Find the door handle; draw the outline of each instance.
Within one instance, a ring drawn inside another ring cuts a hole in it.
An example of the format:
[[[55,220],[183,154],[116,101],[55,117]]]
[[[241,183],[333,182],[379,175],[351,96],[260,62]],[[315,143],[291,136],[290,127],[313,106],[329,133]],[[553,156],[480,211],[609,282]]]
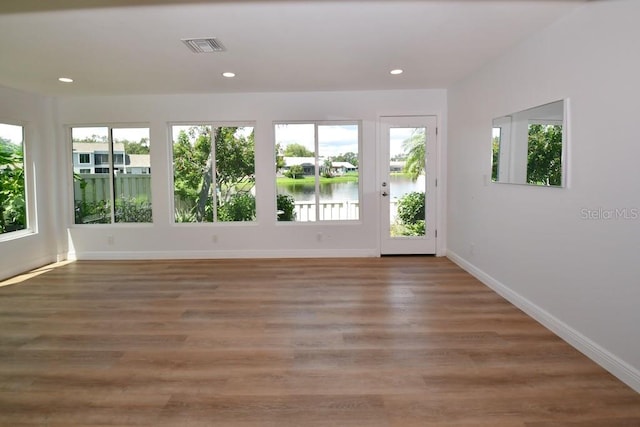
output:
[[[387,195],[389,194],[385,191],[384,191],[381,193],[383,197],[389,196]]]

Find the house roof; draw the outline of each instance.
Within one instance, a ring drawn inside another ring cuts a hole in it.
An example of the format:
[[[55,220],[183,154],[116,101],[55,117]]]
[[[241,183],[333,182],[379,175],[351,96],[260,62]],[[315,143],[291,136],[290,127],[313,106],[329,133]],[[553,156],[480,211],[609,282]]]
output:
[[[148,154],[131,154],[129,155],[128,156],[130,161],[127,165],[128,168],[137,167],[148,168],[151,166],[150,163],[150,155]]]
[[[356,166],[348,162],[334,161],[332,163],[332,167],[336,168],[355,169],[356,169]]]
[[[1,0],[0,5],[0,50],[6,60],[0,61],[0,85],[46,95],[106,95],[199,93],[443,89],[469,75],[514,45],[567,14],[588,0],[449,1],[443,0],[347,0],[341,1],[297,0]],[[227,49],[223,52],[195,54],[180,40],[194,37],[214,37]],[[73,84],[59,83],[58,77],[73,77]],[[404,74],[394,76],[389,73],[394,68],[404,68]],[[221,76],[224,71],[233,71],[237,76],[231,79]]]
[[[288,167],[296,165],[315,165],[315,158],[313,157],[284,157],[283,159],[286,166]]]

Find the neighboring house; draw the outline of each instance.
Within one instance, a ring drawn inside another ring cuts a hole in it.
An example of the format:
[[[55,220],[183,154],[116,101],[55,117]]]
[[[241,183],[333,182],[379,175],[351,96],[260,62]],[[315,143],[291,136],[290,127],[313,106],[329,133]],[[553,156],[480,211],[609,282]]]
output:
[[[107,143],[97,142],[95,143],[73,142],[73,159],[74,173],[89,174],[97,174],[110,173],[109,162],[109,152]],[[130,155],[125,153],[123,143],[113,143],[114,168],[116,172],[128,174],[150,174],[150,155],[146,154]]]
[[[292,166],[296,165],[300,165],[303,169],[303,175],[315,175],[315,157],[285,157],[283,158],[285,166],[283,168],[283,172],[288,171]]]
[[[151,174],[150,158],[150,154],[131,154],[125,156],[126,165],[125,168],[125,174]]]
[[[403,171],[406,161],[390,161],[390,172],[394,172],[399,173]]]
[[[331,170],[332,174],[339,175],[343,175],[348,172],[353,172],[357,171],[357,167],[348,162],[343,162],[335,161],[331,163]]]
[[[285,166],[282,168],[282,172],[286,172],[291,166],[300,165],[303,169],[303,175],[315,175],[315,157],[283,157]],[[331,169],[332,173],[338,175],[342,175],[348,172],[357,171],[357,167],[348,162],[332,162]],[[324,163],[324,158],[319,158],[320,165]]]

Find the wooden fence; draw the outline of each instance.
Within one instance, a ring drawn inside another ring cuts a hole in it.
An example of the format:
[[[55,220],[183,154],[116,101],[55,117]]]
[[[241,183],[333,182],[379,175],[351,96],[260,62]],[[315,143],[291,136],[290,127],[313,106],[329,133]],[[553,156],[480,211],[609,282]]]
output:
[[[76,174],[79,178],[74,179],[74,199],[77,201],[83,201],[89,203],[104,200],[110,200],[110,174]],[[127,199],[141,199],[152,202],[151,185],[151,175],[125,174],[118,174],[114,180],[114,186],[116,199],[124,198]]]

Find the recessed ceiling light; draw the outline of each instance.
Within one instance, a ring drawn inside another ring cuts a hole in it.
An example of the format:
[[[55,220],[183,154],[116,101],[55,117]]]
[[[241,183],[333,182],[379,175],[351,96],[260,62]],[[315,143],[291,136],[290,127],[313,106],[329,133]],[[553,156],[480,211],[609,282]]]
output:
[[[231,72],[223,72],[222,74],[224,77],[231,78],[235,77],[235,73]]]
[[[390,71],[390,74],[394,75],[398,75],[403,73],[403,70],[401,69],[395,69]]]
[[[66,77],[61,77],[57,79],[60,80],[58,81],[65,83],[72,83],[74,79]]]

